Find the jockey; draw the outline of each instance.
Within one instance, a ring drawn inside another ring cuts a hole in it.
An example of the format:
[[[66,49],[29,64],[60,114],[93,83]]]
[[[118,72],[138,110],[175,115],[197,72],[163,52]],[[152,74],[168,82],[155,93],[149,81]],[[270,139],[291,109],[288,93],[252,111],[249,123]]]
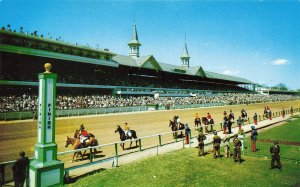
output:
[[[124,131],[126,136],[129,137],[131,136],[131,133],[130,128],[127,122],[125,122]]]
[[[81,132],[80,137],[80,141],[84,146],[85,144],[85,143],[89,141],[89,135],[87,131],[86,131],[84,126],[82,123],[80,126],[80,132]]]
[[[228,114],[227,113],[225,110],[223,113],[224,116]]]
[[[200,119],[200,116],[197,112],[195,115],[195,119]]]
[[[197,122],[200,122],[200,116],[197,112],[195,115],[195,126]]]
[[[209,114],[211,113],[207,113],[207,119],[209,124],[210,122],[212,118],[213,117]]]
[[[181,117],[177,116],[177,122],[176,120],[177,124],[180,124],[180,118]]]

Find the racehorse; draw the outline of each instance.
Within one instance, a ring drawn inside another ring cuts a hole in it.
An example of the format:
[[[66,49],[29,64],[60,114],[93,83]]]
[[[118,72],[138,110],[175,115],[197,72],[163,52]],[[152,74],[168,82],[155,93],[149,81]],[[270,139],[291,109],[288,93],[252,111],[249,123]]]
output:
[[[177,132],[179,130],[181,130],[185,129],[185,127],[183,123],[179,123],[177,127],[176,123],[174,121],[170,120],[169,123],[169,127],[171,127],[172,132],[173,130],[173,135],[174,139],[180,136],[181,137],[183,137],[183,133],[182,130],[179,136]]]
[[[201,122],[200,118],[195,118],[194,124],[195,122],[195,127],[198,127],[200,125],[201,127]]]
[[[91,137],[90,141],[87,141],[84,146],[80,141],[80,139],[79,137],[75,138],[70,138],[72,137],[67,136],[67,138],[66,142],[65,147],[68,147],[71,143],[73,146],[73,148],[74,150],[84,148],[91,146],[91,147],[99,145],[97,140],[93,134],[90,134],[94,137]],[[86,150],[82,155],[81,151],[77,152],[74,152],[72,159],[71,163],[72,161],[73,163],[75,156],[76,156],[80,155],[82,158],[83,160],[83,157],[86,152]],[[97,152],[96,148],[94,148],[93,155],[94,159],[95,157]]]
[[[265,107],[264,114],[266,119],[270,118],[272,115],[272,113],[270,109],[266,109]]]
[[[117,125],[117,130],[116,128],[115,133],[119,132],[120,138],[121,141],[125,141],[125,140],[129,139],[131,140],[132,138],[137,139],[136,131],[132,130],[130,130],[131,134],[131,136],[127,136],[125,133],[125,131],[119,126],[121,125]],[[120,145],[124,151],[125,147],[124,149],[125,146],[125,143],[121,143]],[[130,149],[132,145],[132,140],[130,143]],[[138,146],[137,144],[138,140],[136,140],[136,146]]]
[[[202,122],[205,126],[205,131],[206,133],[211,132],[213,132],[213,130],[214,120],[212,119],[209,121],[206,117],[202,117]],[[208,129],[208,125],[210,125],[210,131]]]
[[[242,108],[241,115],[242,119],[245,121],[249,120],[247,118],[247,114],[245,110],[243,109]]]

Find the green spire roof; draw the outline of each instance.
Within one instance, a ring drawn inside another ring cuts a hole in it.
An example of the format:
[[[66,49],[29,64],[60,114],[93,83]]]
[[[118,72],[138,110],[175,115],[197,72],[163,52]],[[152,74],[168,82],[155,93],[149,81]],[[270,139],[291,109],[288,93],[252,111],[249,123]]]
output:
[[[138,40],[138,36],[136,27],[136,23],[134,21],[133,31],[131,41],[127,44],[130,45],[139,45],[140,46],[141,45]]]
[[[187,47],[186,43],[185,43],[182,56],[181,55],[181,59],[184,58],[190,58],[190,56],[189,56]]]

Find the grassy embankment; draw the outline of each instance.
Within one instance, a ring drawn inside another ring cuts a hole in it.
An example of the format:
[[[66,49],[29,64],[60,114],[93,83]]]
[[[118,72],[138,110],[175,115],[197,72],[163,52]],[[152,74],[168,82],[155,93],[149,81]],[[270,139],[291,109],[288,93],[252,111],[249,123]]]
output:
[[[281,172],[277,169],[270,170],[270,159],[262,157],[244,156],[243,158],[245,161],[240,164],[234,163],[232,158],[228,159],[223,157],[218,159],[213,159],[211,153],[203,157],[197,157],[197,149],[194,148],[190,149],[184,149],[174,152],[146,159],[130,164],[122,166],[118,168],[106,170],[86,177],[78,180],[69,186],[159,186],[246,186],[300,186],[300,164],[293,161],[282,160],[283,169]],[[259,134],[259,139],[273,139],[300,142],[300,119],[286,124],[263,132]],[[300,154],[299,146],[298,153],[293,153],[292,150],[286,149],[284,154]],[[268,149],[271,144],[267,144],[266,149]],[[261,149],[258,151],[265,151]]]

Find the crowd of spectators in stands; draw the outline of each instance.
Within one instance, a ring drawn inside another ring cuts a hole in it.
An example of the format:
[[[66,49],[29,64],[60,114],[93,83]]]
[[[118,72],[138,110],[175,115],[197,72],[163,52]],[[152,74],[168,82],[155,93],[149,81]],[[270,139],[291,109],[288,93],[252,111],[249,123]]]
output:
[[[64,110],[65,109],[93,108],[110,107],[142,106],[151,104],[166,106],[195,104],[214,103],[223,103],[228,105],[239,104],[259,103],[266,102],[271,102],[286,101],[300,99],[300,96],[282,95],[267,95],[255,94],[233,93],[229,93],[225,94],[219,94],[201,95],[193,97],[163,97],[155,98],[152,96],[126,97],[126,98],[118,96],[102,95],[83,95],[71,96],[57,95],[56,108]],[[37,104],[38,100],[37,95],[25,94],[21,96],[9,95],[11,96],[0,96],[0,112],[33,111],[37,111]]]

